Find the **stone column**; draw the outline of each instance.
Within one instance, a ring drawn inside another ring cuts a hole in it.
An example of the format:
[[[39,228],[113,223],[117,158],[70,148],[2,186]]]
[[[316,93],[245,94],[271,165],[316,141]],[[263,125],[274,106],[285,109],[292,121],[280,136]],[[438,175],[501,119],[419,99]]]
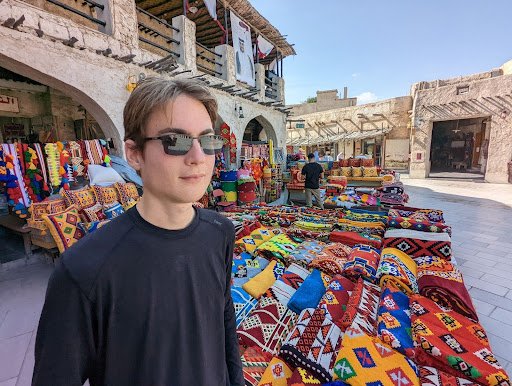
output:
[[[236,85],[235,62],[235,56],[234,49],[231,45],[224,44],[215,47],[215,52],[223,57],[219,60],[222,64],[222,67],[216,64],[216,70],[222,74],[221,77],[229,85]]]
[[[265,66],[259,63],[256,63],[255,66],[256,88],[258,91],[258,98],[262,101],[266,100],[265,99]]]
[[[176,40],[181,43],[178,45],[173,43],[173,50],[181,55],[177,60],[177,62],[185,66],[185,68],[195,73],[197,72],[196,59],[196,27],[195,23],[187,18],[183,14],[172,18],[172,26],[178,29],[179,33],[175,31]]]
[[[131,47],[138,47],[138,26],[135,3],[134,1],[126,0],[111,0],[103,2],[105,5],[105,9],[98,14],[99,18],[106,21],[105,32],[121,43],[125,44]]]
[[[277,88],[277,100],[281,102],[284,106],[285,102],[285,83],[283,78],[279,77],[277,77],[275,82],[273,86]]]

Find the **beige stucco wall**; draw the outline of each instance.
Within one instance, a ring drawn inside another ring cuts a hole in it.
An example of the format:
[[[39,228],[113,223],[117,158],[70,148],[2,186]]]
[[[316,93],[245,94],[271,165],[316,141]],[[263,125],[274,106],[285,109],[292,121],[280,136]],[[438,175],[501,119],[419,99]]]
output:
[[[507,162],[512,159],[512,99],[509,94],[512,89],[512,75],[500,75],[502,71],[493,71],[482,74],[476,74],[469,77],[457,78],[446,81],[438,81],[439,87],[433,82],[429,83],[423,82],[413,85],[412,90],[414,99],[413,116],[413,134],[410,172],[411,178],[424,178],[428,176],[430,171],[430,150],[432,135],[433,122],[459,119],[483,117],[491,117],[488,126],[490,133],[487,163],[485,173],[485,178],[487,182],[507,183]],[[457,96],[457,87],[469,86],[469,92]]]
[[[141,73],[147,76],[166,76],[135,64],[157,60],[163,57],[139,47],[136,11],[133,0],[110,0],[107,7],[110,23],[104,33],[77,23],[68,18],[52,14],[25,2],[14,0],[0,1],[0,25],[9,18],[25,17],[24,23],[16,30],[0,26],[0,66],[58,90],[85,107],[100,125],[106,137],[113,137],[117,153],[122,154],[124,131],[122,120],[122,111],[130,94],[126,88],[130,77],[138,78]],[[220,117],[232,127],[237,137],[239,152],[245,126],[249,120],[256,117],[277,141],[277,147],[285,148],[285,115],[271,107],[267,107],[240,97],[212,88],[218,100]],[[186,70],[192,71],[177,77],[188,77],[198,73],[195,63],[195,24],[181,16],[173,20],[173,25],[180,27],[180,32],[175,38],[184,39],[186,43],[174,48],[181,54],[177,71]],[[224,49],[227,72],[234,69],[234,53],[231,47]],[[111,56],[122,57],[131,54],[135,55],[134,63],[128,64],[102,54],[105,49],[111,49]],[[205,76],[213,84],[223,83],[227,85],[232,77],[226,76],[226,80]],[[239,119],[234,107],[235,102],[242,106],[245,118]],[[74,47],[63,45],[71,36],[78,39]],[[281,79],[279,85],[282,94],[285,87]],[[44,34],[39,38],[36,31],[40,28]]]

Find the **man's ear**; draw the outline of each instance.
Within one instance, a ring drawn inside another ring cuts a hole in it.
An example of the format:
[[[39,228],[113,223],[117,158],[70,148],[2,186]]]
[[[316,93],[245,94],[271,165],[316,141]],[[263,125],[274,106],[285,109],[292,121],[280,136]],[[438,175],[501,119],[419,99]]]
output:
[[[131,167],[132,167],[138,172],[140,172],[141,168],[142,160],[142,151],[139,149],[134,141],[130,139],[129,139],[125,141],[125,150],[126,158]]]

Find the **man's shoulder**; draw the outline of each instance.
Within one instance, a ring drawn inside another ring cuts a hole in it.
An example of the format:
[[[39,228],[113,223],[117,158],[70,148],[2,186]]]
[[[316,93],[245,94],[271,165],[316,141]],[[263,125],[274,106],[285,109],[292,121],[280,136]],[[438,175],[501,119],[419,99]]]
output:
[[[198,209],[200,212],[200,217],[201,221],[219,231],[228,235],[234,234],[234,226],[232,222],[224,216],[212,210],[206,209]]]
[[[88,234],[69,249],[64,252],[61,257],[62,262],[69,274],[86,295],[90,295],[89,294],[99,273],[102,269],[108,259],[115,256],[115,250],[120,246],[127,235],[133,227],[133,223],[130,220],[129,215],[126,213],[106,224],[92,233]]]

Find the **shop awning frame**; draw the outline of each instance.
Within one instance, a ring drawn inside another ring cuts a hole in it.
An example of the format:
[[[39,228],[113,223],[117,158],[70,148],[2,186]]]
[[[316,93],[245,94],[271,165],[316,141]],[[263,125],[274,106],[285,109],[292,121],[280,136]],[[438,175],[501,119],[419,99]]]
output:
[[[333,143],[342,141],[363,140],[361,139],[372,138],[377,137],[389,133],[392,129],[392,127],[385,128],[380,128],[371,130],[357,131],[353,131],[345,133],[335,135],[331,136],[317,136],[313,137],[309,136],[306,130],[306,136],[301,136],[300,132],[298,138],[291,138],[291,133],[297,130],[289,130],[288,134],[287,143],[288,146],[302,146],[307,145],[307,146],[324,144],[329,143]]]

